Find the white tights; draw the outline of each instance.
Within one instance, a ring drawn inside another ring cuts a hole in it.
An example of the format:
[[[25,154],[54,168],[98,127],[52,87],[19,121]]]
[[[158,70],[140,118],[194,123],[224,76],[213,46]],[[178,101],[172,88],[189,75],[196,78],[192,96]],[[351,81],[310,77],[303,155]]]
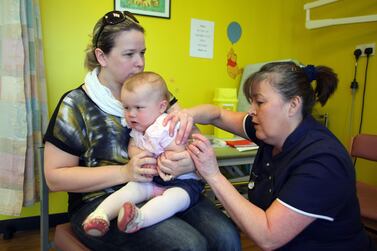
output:
[[[97,208],[95,212],[105,213],[110,221],[111,220],[118,216],[118,213],[120,209],[125,202],[131,202],[135,204],[148,200],[150,200],[140,208],[140,213],[143,214],[144,222],[140,227],[147,227],[164,220],[172,216],[176,213],[187,209],[190,203],[190,198],[188,194],[184,189],[177,187],[166,188],[158,186],[153,183],[129,182],[123,187],[106,198]]]

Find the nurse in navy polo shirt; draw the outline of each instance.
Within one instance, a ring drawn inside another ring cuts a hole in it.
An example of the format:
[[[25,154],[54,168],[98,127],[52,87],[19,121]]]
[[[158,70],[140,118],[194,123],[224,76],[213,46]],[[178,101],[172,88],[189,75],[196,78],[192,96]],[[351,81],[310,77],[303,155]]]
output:
[[[220,172],[214,152],[209,141],[201,135],[193,134],[193,142],[187,147],[201,176],[206,180],[233,220],[243,232],[256,242],[262,248],[268,250],[276,249],[285,250],[377,250],[365,231],[360,218],[360,212],[355,185],[355,173],[351,159],[345,148],[327,128],[315,121],[311,115],[312,109],[317,101],[323,106],[335,90],[338,82],[336,74],[329,67],[308,65],[302,68],[291,62],[277,62],[264,65],[261,70],[253,74],[244,84],[244,92],[251,105],[248,113],[227,111],[212,105],[204,105],[185,110],[178,114],[172,114],[168,119],[179,120],[184,124],[198,123],[214,125],[243,137],[251,139],[260,146],[253,165],[249,183],[248,200],[244,198]]]

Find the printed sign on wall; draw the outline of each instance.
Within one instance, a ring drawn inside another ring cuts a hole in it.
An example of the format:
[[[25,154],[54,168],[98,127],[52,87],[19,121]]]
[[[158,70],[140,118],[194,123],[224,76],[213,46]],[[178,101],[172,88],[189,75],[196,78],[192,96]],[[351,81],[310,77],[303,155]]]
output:
[[[191,23],[190,44],[190,56],[194,57],[207,58],[213,58],[214,31],[214,22],[195,19],[191,19]]]

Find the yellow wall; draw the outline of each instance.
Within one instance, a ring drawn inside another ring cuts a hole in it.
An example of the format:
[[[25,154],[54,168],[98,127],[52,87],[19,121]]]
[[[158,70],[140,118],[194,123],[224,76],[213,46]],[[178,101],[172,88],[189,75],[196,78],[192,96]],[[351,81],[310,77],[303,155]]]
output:
[[[337,137],[348,147],[350,142],[351,137],[358,133],[359,128],[366,62],[366,57],[360,57],[359,62],[357,80],[359,84],[359,88],[356,92],[355,96],[354,115],[352,123],[350,123],[350,119],[352,98],[350,86],[354,75],[354,57],[353,53],[355,46],[360,44],[377,43],[377,22],[364,23],[332,26],[318,29],[309,30],[305,29],[301,26],[295,28],[294,38],[294,42],[299,59],[306,63],[321,64],[327,65],[331,67],[338,73],[339,81],[339,85],[335,95],[331,98],[326,106],[322,110],[329,113],[330,123],[330,128]],[[377,5],[376,1],[366,0],[355,1],[351,0],[343,0],[336,3],[314,9],[311,12],[311,19],[328,18],[336,18],[377,14]],[[364,133],[377,134],[377,60],[376,55],[369,57],[369,62],[363,124],[361,132]],[[357,178],[373,184],[377,184],[377,167],[375,163],[357,160]],[[303,16],[298,23],[303,24]],[[352,131],[349,130],[349,124],[352,125]],[[298,1],[302,3],[307,1]],[[300,8],[303,4],[299,4]]]
[[[226,33],[228,24],[233,21],[240,23],[243,30],[241,38],[233,47],[238,56],[238,65],[243,66],[247,64],[289,58],[294,58],[306,64],[322,64],[330,66],[338,73],[340,81],[337,93],[322,110],[330,115],[330,128],[346,146],[349,140],[347,131],[348,115],[350,110],[351,96],[349,86],[353,76],[353,50],[357,44],[377,42],[377,22],[336,26],[307,31],[304,26],[305,14],[302,6],[310,0],[288,0],[284,1],[268,0],[243,0],[225,1],[203,0],[174,0],[171,6],[171,19],[166,19],[138,16],[137,17],[146,30],[147,53],[146,58],[146,69],[158,72],[166,79],[170,89],[179,100],[181,106],[186,107],[202,103],[212,102],[214,87],[238,87],[239,79],[233,80],[226,73],[226,56],[231,45]],[[40,0],[43,37],[50,115],[62,94],[68,90],[76,87],[81,83],[86,72],[83,66],[84,53],[93,25],[104,13],[113,9],[113,0],[79,0],[75,1],[53,0]],[[206,20],[215,22],[214,59],[193,58],[189,56],[190,23],[192,18]],[[335,16],[341,17],[377,13],[376,1],[366,0],[344,0],[314,12],[312,18]],[[377,133],[376,116],[377,76],[375,55],[369,61],[368,86],[363,132]],[[52,213],[64,212],[66,208],[66,196],[62,193],[50,194]],[[377,172],[372,172],[370,165],[363,165],[360,172],[362,179],[377,184]],[[358,89],[356,97],[354,129],[358,126],[362,89]],[[22,216],[38,215],[38,204],[30,208],[24,208]],[[358,80],[362,87],[362,75],[365,65],[365,58],[360,58]],[[200,128],[206,133],[212,132],[209,126]]]

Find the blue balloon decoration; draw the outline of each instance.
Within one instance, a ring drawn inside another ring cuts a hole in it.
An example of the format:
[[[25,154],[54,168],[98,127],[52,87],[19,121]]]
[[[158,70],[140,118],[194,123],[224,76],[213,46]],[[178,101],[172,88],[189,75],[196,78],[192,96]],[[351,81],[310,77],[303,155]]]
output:
[[[236,22],[232,22],[228,25],[227,32],[228,38],[232,43],[233,44],[237,42],[240,39],[242,31],[240,24]]]

